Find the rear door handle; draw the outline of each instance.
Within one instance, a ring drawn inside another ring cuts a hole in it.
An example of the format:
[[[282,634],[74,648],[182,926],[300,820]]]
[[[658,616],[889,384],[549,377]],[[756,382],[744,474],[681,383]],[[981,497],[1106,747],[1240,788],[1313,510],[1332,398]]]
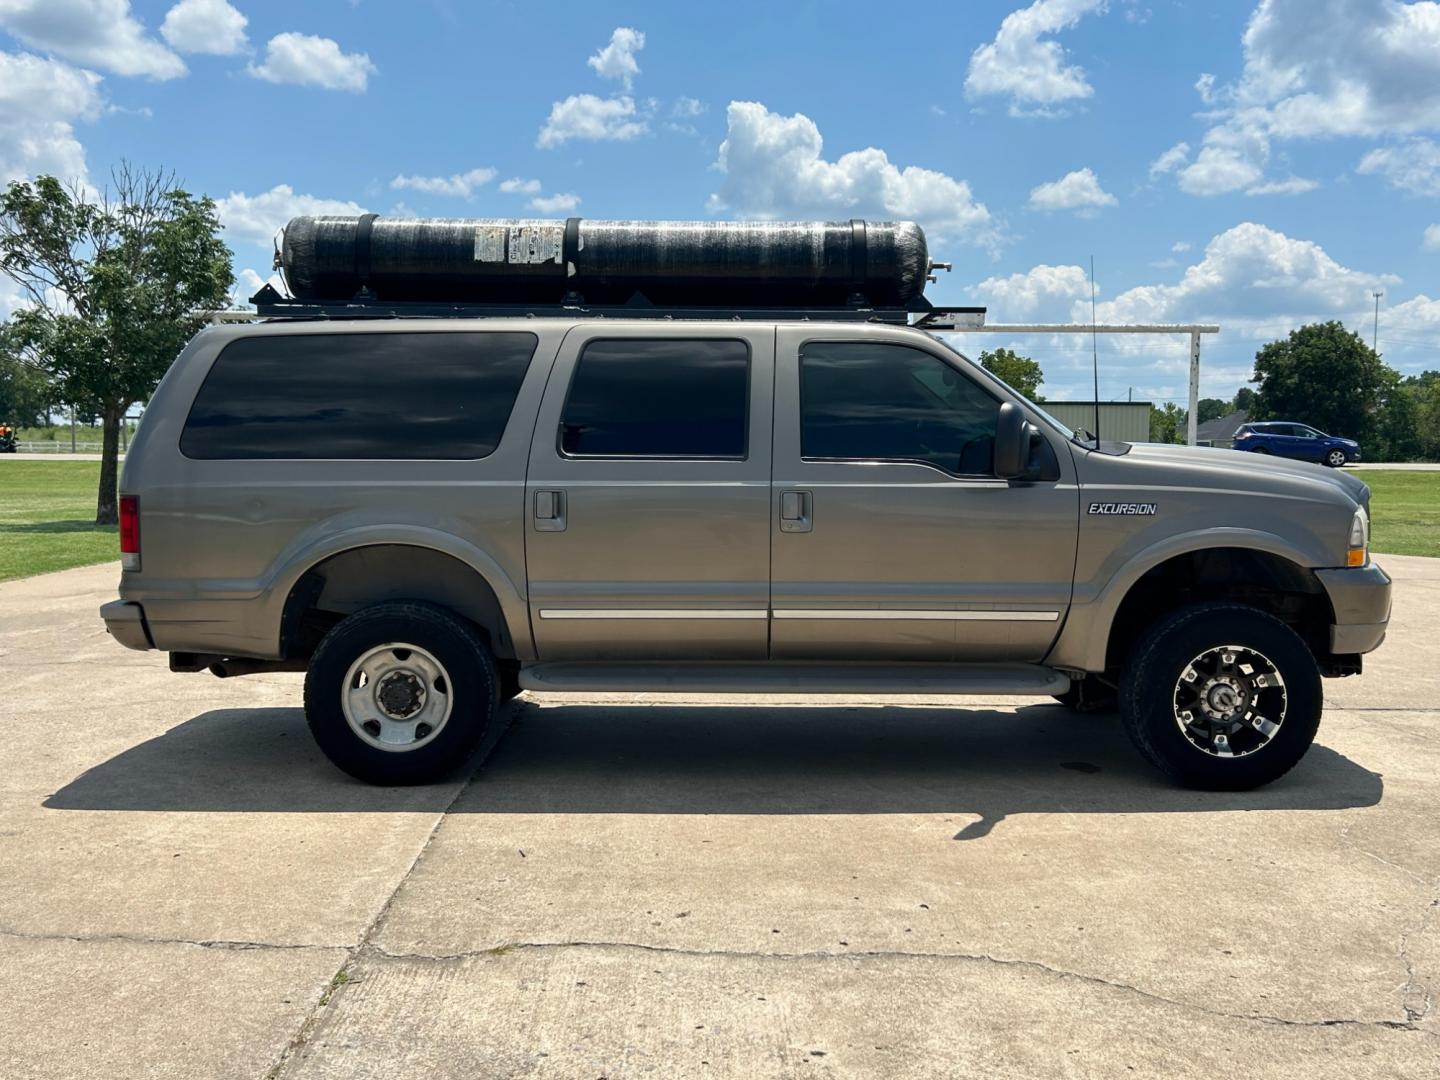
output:
[[[534,521],[536,531],[560,532],[566,530],[566,499],[564,490],[537,490],[534,494]]]
[[[787,490],[780,493],[780,528],[782,532],[809,532],[812,528],[812,492],[804,490]]]

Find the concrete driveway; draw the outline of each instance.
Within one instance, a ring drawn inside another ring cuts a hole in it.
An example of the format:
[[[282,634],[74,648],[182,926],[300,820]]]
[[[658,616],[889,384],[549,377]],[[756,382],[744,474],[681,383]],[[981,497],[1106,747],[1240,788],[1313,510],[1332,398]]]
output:
[[[1287,779],[1252,795],[1199,794],[1170,789],[1132,752],[1112,716],[1076,716],[1045,702],[820,701],[753,704],[737,698],[523,699],[472,782],[405,790],[372,789],[347,780],[317,754],[304,727],[296,675],[223,681],[168,673],[163,655],[127,653],[107,638],[95,610],[114,590],[113,564],[0,585],[4,747],[0,802],[0,1069],[4,1077],[845,1077],[1434,1077],[1440,1074],[1440,812],[1439,561],[1381,556],[1399,582],[1392,635],[1361,678],[1326,683],[1330,705],[1317,747]]]

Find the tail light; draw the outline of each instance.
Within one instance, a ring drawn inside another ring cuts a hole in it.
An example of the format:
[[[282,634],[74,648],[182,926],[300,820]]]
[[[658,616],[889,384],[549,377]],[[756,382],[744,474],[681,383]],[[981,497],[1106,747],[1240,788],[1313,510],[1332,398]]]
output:
[[[119,497],[119,535],[122,569],[129,571],[139,571],[141,566],[140,551],[139,497],[131,495]]]
[[[1252,433],[1248,431],[1240,431],[1234,436],[1236,442],[1250,438]]]

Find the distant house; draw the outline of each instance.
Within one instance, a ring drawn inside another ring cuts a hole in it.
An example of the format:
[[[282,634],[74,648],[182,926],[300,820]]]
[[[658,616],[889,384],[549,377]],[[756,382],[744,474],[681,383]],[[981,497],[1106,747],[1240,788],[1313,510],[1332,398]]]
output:
[[[1248,412],[1242,410],[1233,412],[1223,417],[1200,424],[1197,429],[1197,442],[1202,445],[1226,448],[1232,448],[1236,432],[1241,426],[1248,422],[1249,416]]]

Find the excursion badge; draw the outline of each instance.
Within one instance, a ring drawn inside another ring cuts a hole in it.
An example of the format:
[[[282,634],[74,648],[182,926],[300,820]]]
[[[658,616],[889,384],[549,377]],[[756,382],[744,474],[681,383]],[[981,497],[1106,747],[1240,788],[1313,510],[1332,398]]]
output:
[[[1111,502],[1090,502],[1087,512],[1092,515],[1151,516],[1156,514],[1157,503]]]

